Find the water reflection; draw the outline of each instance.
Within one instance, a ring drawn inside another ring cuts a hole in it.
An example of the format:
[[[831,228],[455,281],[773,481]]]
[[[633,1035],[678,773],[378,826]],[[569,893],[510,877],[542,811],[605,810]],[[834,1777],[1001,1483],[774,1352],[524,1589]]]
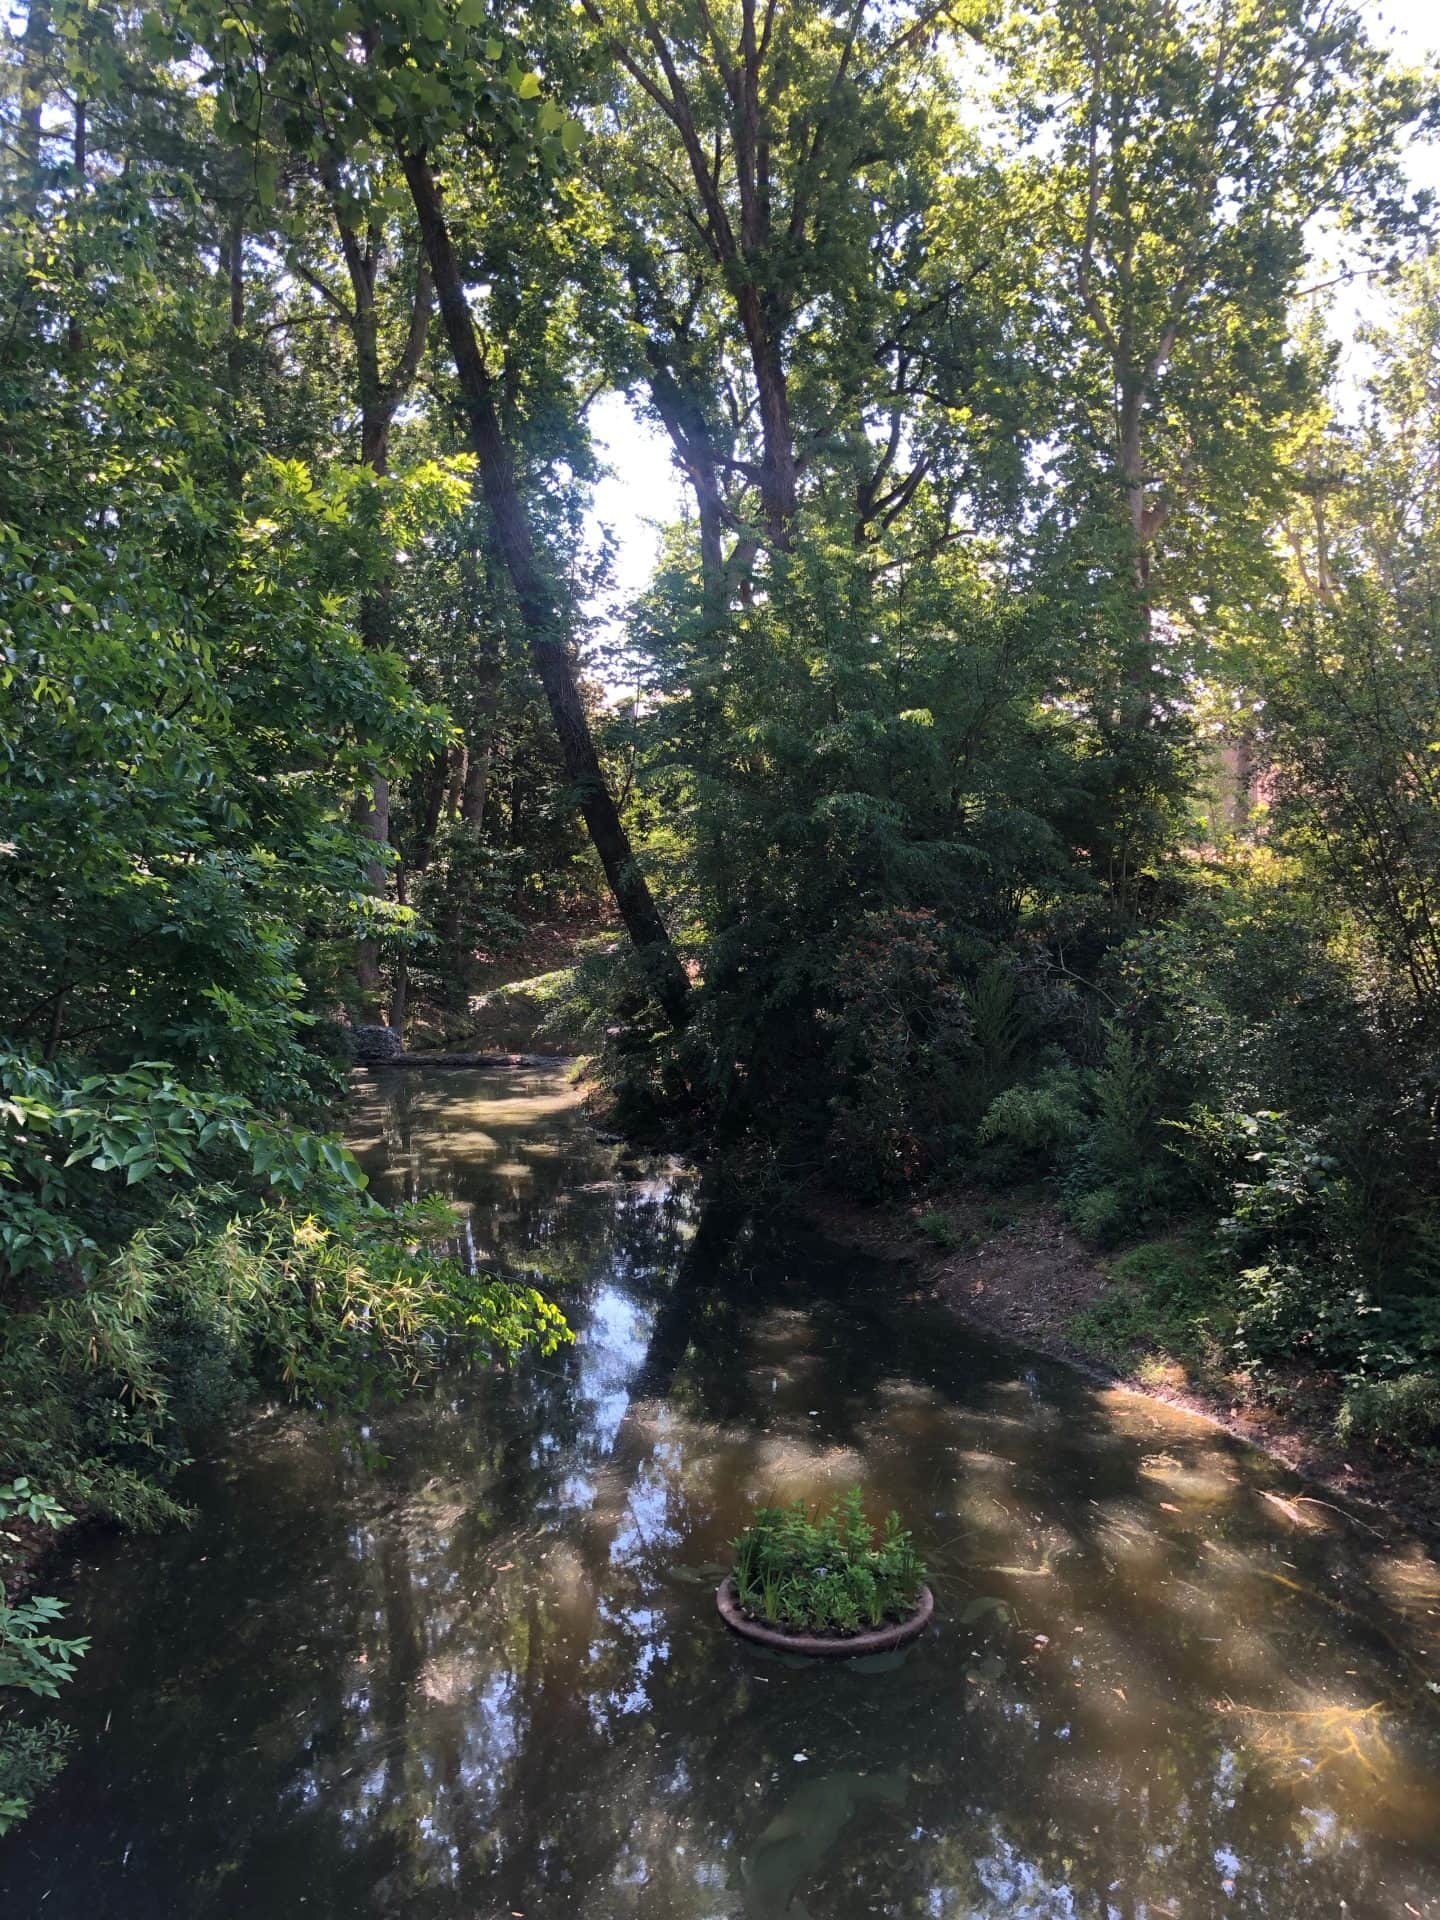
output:
[[[382,1193],[445,1190],[464,1206],[476,1259],[545,1277],[578,1328],[577,1346],[512,1374],[459,1373],[342,1439],[293,1414],[261,1420],[195,1486],[206,1519],[188,1536],[100,1550],[75,1603],[96,1644],[74,1697],[82,1744],[72,1772],[0,1857],[4,1912],[95,1916],[376,1916],[850,1920],[873,1914],[967,1919],[1440,1914],[1439,1581],[1431,1561],[1377,1536],[1225,1437],[1182,1416],[980,1345],[862,1263],[698,1212],[693,1179],[678,1165],[627,1166],[589,1133],[560,1072],[397,1078],[361,1096],[356,1133]],[[837,1670],[759,1656],[718,1629],[710,1593],[729,1538],[755,1496],[816,1491],[856,1476],[914,1519],[942,1605],[935,1630],[907,1654]]]

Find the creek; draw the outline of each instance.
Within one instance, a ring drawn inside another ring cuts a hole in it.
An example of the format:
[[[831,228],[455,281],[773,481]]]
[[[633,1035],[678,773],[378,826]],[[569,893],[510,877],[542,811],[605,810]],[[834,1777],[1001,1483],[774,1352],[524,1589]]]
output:
[[[763,1231],[702,1207],[694,1171],[598,1139],[561,1066],[361,1078],[353,1141],[381,1199],[443,1191],[461,1206],[467,1259],[538,1283],[565,1308],[576,1344],[501,1371],[460,1366],[360,1421],[328,1422],[293,1408],[264,1412],[187,1473],[197,1524],[161,1539],[86,1540],[65,1628],[94,1640],[63,1709],[78,1731],[74,1762],[0,1853],[0,1912],[49,1920],[492,1920],[863,1920],[1193,1920],[1440,1916],[1440,1571],[1425,1554],[1196,1418],[982,1340],[886,1267],[799,1231]],[[905,1652],[837,1665],[770,1657],[724,1632],[712,1598],[731,1540],[757,1498],[829,1494],[858,1479],[875,1514],[895,1506],[915,1532],[938,1600],[934,1627]]]

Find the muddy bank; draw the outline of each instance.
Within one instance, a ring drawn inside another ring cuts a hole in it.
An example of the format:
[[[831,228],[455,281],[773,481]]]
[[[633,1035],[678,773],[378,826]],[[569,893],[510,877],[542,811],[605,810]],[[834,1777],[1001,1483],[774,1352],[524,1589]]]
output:
[[[808,1210],[829,1237],[904,1267],[918,1288],[943,1298],[961,1318],[976,1327],[1146,1397],[1184,1408],[1267,1453],[1353,1508],[1373,1508],[1419,1533],[1432,1545],[1440,1544],[1440,1475],[1423,1463],[1341,1449],[1332,1431],[1339,1393],[1328,1379],[1303,1370],[1271,1381],[1277,1400],[1263,1402],[1238,1372],[1201,1376],[1162,1356],[1138,1356],[1129,1367],[1106,1364],[1073,1337],[1076,1317],[1103,1299],[1115,1284],[1106,1259],[1085,1247],[1054,1206],[1042,1200],[1007,1197],[999,1208],[993,1195],[960,1190],[938,1197],[958,1245],[941,1246],[920,1226],[920,1219],[938,1208],[935,1195],[888,1207],[864,1206],[833,1195],[816,1198]]]

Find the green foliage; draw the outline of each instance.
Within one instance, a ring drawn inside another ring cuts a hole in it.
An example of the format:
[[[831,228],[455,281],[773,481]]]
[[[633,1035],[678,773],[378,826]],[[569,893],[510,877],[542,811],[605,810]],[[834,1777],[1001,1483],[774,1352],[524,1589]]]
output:
[[[210,1187],[176,1202],[80,1279],[39,1285],[26,1305],[0,1310],[0,1380],[6,1391],[2,1452],[88,1508],[140,1526],[160,1524],[178,1513],[162,1484],[167,1471],[183,1458],[186,1431],[258,1387],[326,1408],[349,1407],[418,1378],[452,1346],[487,1359],[533,1347],[545,1353],[570,1336],[560,1313],[532,1289],[468,1273],[440,1244],[455,1231],[445,1205],[411,1206],[393,1214],[328,1197],[323,1213],[272,1201],[258,1207],[231,1190]]]
[[[64,1613],[64,1604],[50,1596],[32,1596],[0,1607],[0,1688],[11,1687],[49,1698],[57,1698],[60,1684],[72,1678],[75,1660],[89,1647],[86,1639],[63,1639],[49,1630]]]
[[[673,779],[673,818],[685,823],[695,846],[688,868],[703,945],[704,995],[698,1022],[710,1057],[709,1097],[721,1127],[736,1132],[762,1112],[771,1131],[783,1100],[786,1139],[776,1143],[801,1167],[827,1163],[872,1188],[896,1183],[948,1158],[1000,1088],[992,1079],[1028,1040],[1032,1023],[1013,964],[996,950],[1017,936],[1024,899],[1051,900],[1083,884],[1061,829],[1084,804],[1078,769],[1091,744],[1041,697],[1054,665],[1043,637],[994,591],[971,560],[947,552],[893,580],[834,542],[799,543],[762,598],[734,614],[724,637],[724,670],[710,656],[714,629],[684,627],[661,595],[649,607],[664,699],[655,708],[656,750],[688,763]]]
[[[1329,216],[1383,244],[1425,211],[1409,206],[1398,135],[1433,118],[1433,89],[1424,73],[1388,58],[1359,8],[1283,0],[1249,11],[1239,27],[1222,6],[1155,9],[1149,0],[1065,0],[1017,7],[1005,20],[1002,89],[1033,157],[1026,207],[1048,266],[1047,287],[1068,307],[1059,409],[1067,414],[1051,512],[1074,528],[1068,557],[1102,557],[1140,569],[1145,594],[1188,618],[1196,597],[1211,611],[1274,586],[1270,528],[1285,498],[1284,431],[1313,397],[1307,366],[1290,348],[1291,305],[1307,270],[1307,220]],[[1140,671],[1165,673],[1170,664],[1149,651]],[[1283,95],[1288,111],[1275,114],[1264,104]]]
[[[1230,1360],[1233,1320],[1222,1266],[1203,1231],[1141,1244],[1116,1257],[1109,1265],[1110,1284],[1102,1298],[1075,1316],[1070,1332],[1083,1348],[1111,1365],[1125,1369],[1151,1359],[1176,1361],[1200,1374],[1220,1369]]]
[[[991,1178],[1020,1177],[1040,1171],[1059,1172],[1066,1209],[1085,1239],[1106,1246],[1145,1233],[1177,1208],[1187,1185],[1162,1126],[1162,1084],[1129,1031],[1112,1021],[1102,1028],[1103,1051],[1099,1064],[1089,1068],[1063,1059],[1041,1067],[1032,1081],[1007,1087],[990,1105],[976,1131],[977,1144],[989,1150],[988,1167]]]
[[[523,935],[523,924],[502,902],[514,898],[516,855],[496,847],[467,825],[459,822],[446,825],[416,888],[415,901],[432,935],[411,952],[409,963],[412,987],[429,988],[429,997],[439,1005],[465,1005],[478,957],[494,958]]]
[[[1111,1245],[1151,1229],[1173,1210],[1183,1185],[1176,1175],[1160,1126],[1162,1091],[1156,1073],[1131,1034],[1117,1024],[1107,1026],[1103,1059],[1089,1076],[1093,1116],[1063,1181],[1068,1211],[1083,1236],[1100,1245]]]
[[[223,474],[178,451],[169,472],[139,445],[118,452],[108,504],[129,543],[119,553],[77,502],[56,485],[65,533],[32,524],[0,549],[0,743],[0,788],[10,841],[0,921],[14,970],[10,1030],[55,1050],[73,1033],[84,1051],[123,1061],[157,1054],[267,1101],[314,1098],[318,1068],[304,1048],[303,985],[296,968],[303,926],[355,927],[365,845],[347,820],[348,794],[366,763],[362,739],[407,754],[431,739],[435,716],[408,692],[398,660],[362,649],[331,582],[370,563],[348,530],[353,502],[333,484],[329,500],[295,467],[268,470],[238,513],[222,492]],[[46,449],[48,460],[94,457],[80,444]]]
[[[961,992],[947,974],[942,933],[933,915],[895,910],[866,915],[837,961],[833,977],[834,1008],[823,1018],[830,1042],[830,1067],[838,1084],[832,1103],[831,1155],[839,1165],[855,1171],[863,1184],[879,1187],[896,1184],[945,1158],[947,1128],[957,1112],[957,1078],[970,1041],[971,1025]]]
[[[1003,1088],[1023,1056],[1035,1023],[1014,967],[997,958],[985,964],[964,991],[964,1004],[970,1020],[973,1061],[974,1099],[982,1103],[991,1090]]]
[[[0,1486],[0,1836],[21,1820],[33,1799],[63,1765],[69,1741],[61,1724],[51,1720],[29,1725],[16,1725],[5,1718],[11,1703],[2,1697],[5,1689],[55,1699],[61,1685],[73,1677],[75,1662],[88,1650],[88,1638],[64,1638],[50,1630],[65,1611],[63,1603],[50,1596],[29,1595],[12,1601],[4,1584],[17,1537],[12,1524],[19,1519],[33,1528],[60,1528],[71,1519],[51,1496],[34,1486],[25,1475]]]
[[[638,988],[624,948],[608,938],[591,943],[572,967],[564,969],[531,984],[540,1013],[537,1030],[540,1040],[562,1045],[565,1050],[588,1052],[601,1048],[607,1031],[633,1014]]]
[[[966,1244],[968,1236],[956,1226],[949,1214],[940,1209],[928,1209],[919,1216],[916,1223],[917,1227],[933,1245],[944,1251],[954,1251]]]
[[[0,1583],[0,1688],[12,1688],[55,1699],[60,1684],[73,1677],[74,1663],[89,1647],[86,1639],[65,1640],[49,1630],[64,1611],[64,1604],[48,1596],[30,1596],[13,1602],[7,1599]],[[52,1497],[33,1487],[27,1476],[19,1476],[7,1485],[0,1485],[0,1539],[14,1539],[8,1524],[21,1517],[32,1525],[55,1529],[68,1524],[71,1518]],[[0,1551],[0,1569],[9,1556]]]
[[[1418,1454],[1433,1463],[1440,1438],[1440,1374],[1417,1370],[1390,1379],[1354,1381],[1347,1387],[1336,1422],[1336,1433],[1343,1445],[1360,1444]]]
[[[0,1256],[14,1282],[60,1269],[85,1273],[102,1248],[157,1215],[183,1187],[199,1179],[246,1178],[259,1188],[294,1194],[306,1188],[341,1198],[364,1183],[358,1167],[339,1142],[272,1121],[239,1094],[199,1092],[180,1083],[162,1061],[141,1061],[122,1071],[88,1073],[67,1063],[45,1064],[28,1055],[0,1052],[0,1174],[6,1182],[0,1207]]]
[[[878,1533],[864,1513],[862,1490],[855,1485],[828,1509],[813,1511],[800,1501],[785,1507],[758,1507],[752,1522],[733,1542],[735,1580],[741,1608],[764,1623],[800,1632],[849,1634],[906,1617],[914,1609],[926,1571],[896,1513],[891,1513]]]
[[[1049,1067],[1033,1084],[1010,1086],[990,1104],[977,1130],[977,1140],[984,1146],[1003,1145],[1044,1166],[1052,1165],[1085,1135],[1087,1122],[1084,1092],[1080,1071],[1069,1063]]]
[[[71,1743],[69,1733],[59,1722],[49,1718],[37,1724],[0,1726],[0,1835],[6,1834],[23,1819],[33,1801],[66,1765]]]
[[[1276,789],[1274,808],[1277,836],[1366,930],[1375,962],[1387,975],[1387,989],[1431,1025],[1440,1020],[1440,717],[1440,645],[1432,591],[1388,593],[1377,582],[1361,578],[1331,605],[1297,610],[1287,625],[1284,649],[1273,648],[1258,668],[1266,704]]]

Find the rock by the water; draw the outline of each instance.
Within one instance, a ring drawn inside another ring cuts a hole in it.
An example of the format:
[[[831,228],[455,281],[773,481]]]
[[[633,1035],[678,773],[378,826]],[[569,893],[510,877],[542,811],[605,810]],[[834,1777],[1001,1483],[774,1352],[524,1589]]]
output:
[[[405,1051],[400,1033],[387,1026],[379,1024],[363,1024],[353,1028],[354,1057],[359,1065],[368,1065],[393,1059]]]

